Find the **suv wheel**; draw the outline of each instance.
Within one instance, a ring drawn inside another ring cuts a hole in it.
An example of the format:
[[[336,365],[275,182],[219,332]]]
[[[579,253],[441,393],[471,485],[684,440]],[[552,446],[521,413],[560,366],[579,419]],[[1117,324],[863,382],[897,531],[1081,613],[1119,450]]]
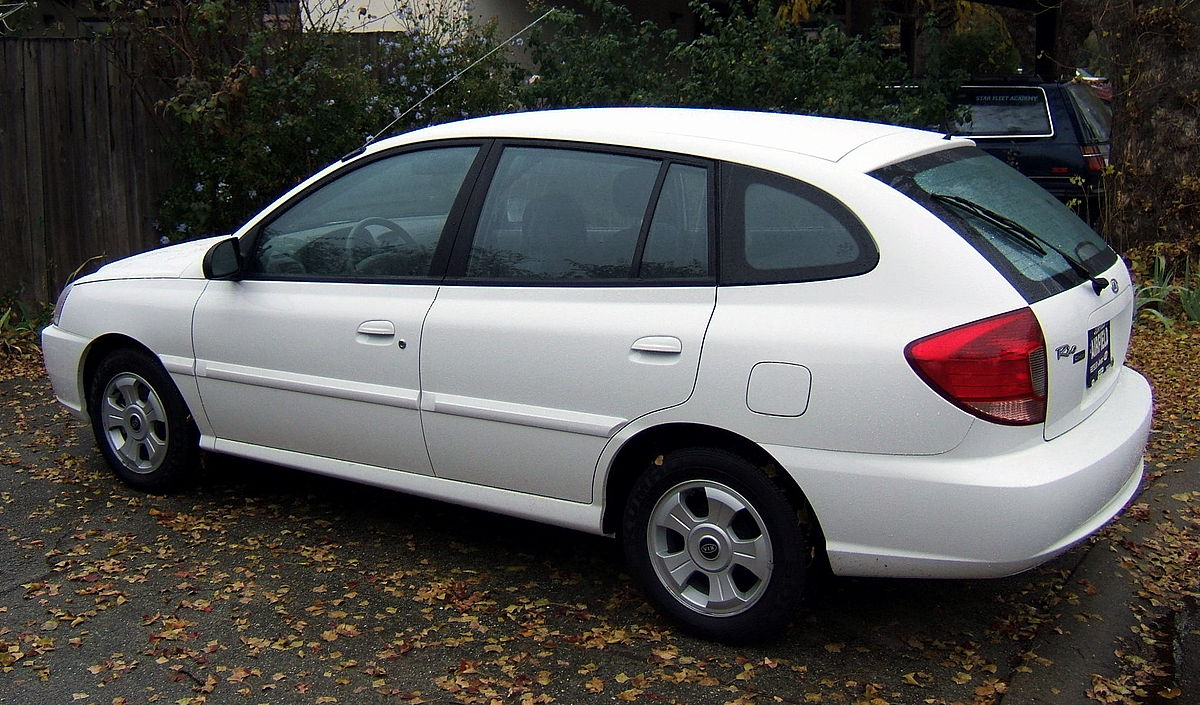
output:
[[[701,636],[729,642],[757,641],[782,631],[796,609],[804,587],[809,543],[806,531],[798,519],[796,508],[780,487],[744,458],[723,450],[698,448],[674,451],[654,461],[634,485],[623,516],[623,546],[630,569],[646,593],[659,607],[687,630]]]

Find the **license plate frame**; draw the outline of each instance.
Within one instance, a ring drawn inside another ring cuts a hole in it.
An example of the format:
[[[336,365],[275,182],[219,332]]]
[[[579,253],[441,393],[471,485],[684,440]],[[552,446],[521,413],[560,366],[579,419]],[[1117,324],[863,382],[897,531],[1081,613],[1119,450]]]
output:
[[[1110,321],[1106,321],[1088,331],[1088,341],[1086,375],[1086,385],[1089,389],[1094,386],[1105,372],[1114,366],[1111,347],[1111,328]]]

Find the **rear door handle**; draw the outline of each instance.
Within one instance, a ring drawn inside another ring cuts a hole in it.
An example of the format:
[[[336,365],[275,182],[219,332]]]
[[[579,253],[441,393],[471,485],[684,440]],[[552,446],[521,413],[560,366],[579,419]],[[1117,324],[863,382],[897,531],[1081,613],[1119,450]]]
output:
[[[678,338],[671,336],[646,336],[635,341],[631,347],[632,351],[665,354],[680,354],[682,351],[682,343]]]

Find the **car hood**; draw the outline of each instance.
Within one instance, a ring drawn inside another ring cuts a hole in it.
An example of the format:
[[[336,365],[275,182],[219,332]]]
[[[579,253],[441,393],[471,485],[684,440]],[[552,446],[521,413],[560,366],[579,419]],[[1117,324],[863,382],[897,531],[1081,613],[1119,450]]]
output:
[[[79,279],[78,283],[119,279],[164,278],[203,278],[202,263],[204,255],[214,244],[229,236],[218,236],[180,243],[136,254],[105,265],[95,272]]]

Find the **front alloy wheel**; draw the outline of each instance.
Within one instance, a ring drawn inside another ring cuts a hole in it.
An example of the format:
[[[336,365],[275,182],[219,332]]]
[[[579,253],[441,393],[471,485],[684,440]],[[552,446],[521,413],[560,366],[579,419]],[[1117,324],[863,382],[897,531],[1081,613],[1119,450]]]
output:
[[[139,375],[132,373],[122,373],[111,379],[104,390],[100,414],[106,442],[116,458],[132,473],[149,474],[158,469],[166,458],[169,439],[169,428],[163,403],[154,389]]]
[[[148,491],[167,491],[178,488],[191,479],[198,461],[198,433],[186,404],[157,358],[143,350],[129,348],[113,351],[100,362],[92,379],[89,411],[94,435],[109,466],[120,479],[136,488]]]
[[[759,641],[783,630],[794,612],[803,591],[810,552],[807,528],[800,521],[796,508],[782,488],[746,459],[721,449],[694,448],[674,451],[658,458],[636,481],[625,509],[622,538],[631,572],[658,607],[687,630],[704,637],[731,642]]]

